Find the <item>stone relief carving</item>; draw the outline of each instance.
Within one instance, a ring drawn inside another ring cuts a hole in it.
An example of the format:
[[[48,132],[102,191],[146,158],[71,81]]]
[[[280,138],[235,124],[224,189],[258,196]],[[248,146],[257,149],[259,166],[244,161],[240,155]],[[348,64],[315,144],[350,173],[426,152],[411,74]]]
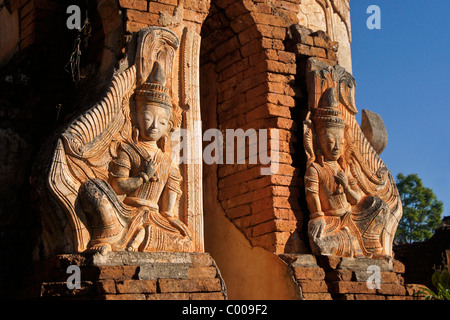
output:
[[[103,253],[110,251],[203,251],[202,226],[202,210],[187,212],[180,204],[180,198],[188,196],[187,202],[196,195],[186,195],[183,179],[178,162],[172,151],[172,132],[182,126],[182,121],[193,116],[186,114],[186,110],[178,106],[173,92],[179,89],[178,76],[173,70],[179,56],[180,41],[175,33],[166,28],[153,27],[142,29],[139,34],[135,64],[113,78],[110,88],[104,99],[72,122],[58,139],[47,183],[51,194],[61,209],[58,222],[45,221],[44,226],[47,246],[52,246],[51,228],[63,227],[67,252],[97,251]],[[196,187],[201,194],[201,181]],[[190,171],[189,167],[184,170],[184,174]]]
[[[307,203],[310,211],[310,220],[308,226],[308,233],[313,253],[319,255],[332,255],[348,257],[366,257],[379,258],[392,256],[392,244],[398,224],[402,214],[402,205],[393,178],[383,162],[364,135],[355,119],[357,111],[354,101],[355,82],[353,77],[340,66],[333,67],[312,57],[308,62],[308,72],[309,112],[304,124],[304,144],[307,156],[307,166],[305,176],[305,186]]]

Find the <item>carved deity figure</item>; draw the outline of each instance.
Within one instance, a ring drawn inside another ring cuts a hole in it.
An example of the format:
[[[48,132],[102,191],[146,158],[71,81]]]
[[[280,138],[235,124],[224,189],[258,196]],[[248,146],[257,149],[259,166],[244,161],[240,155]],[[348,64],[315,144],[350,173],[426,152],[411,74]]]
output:
[[[355,109],[350,88],[355,84],[351,76],[340,68],[325,66],[321,63],[310,62],[311,72],[310,90],[315,87],[310,102],[310,112],[304,123],[304,142],[307,155],[307,164],[305,176],[306,199],[310,213],[308,232],[313,253],[317,255],[333,255],[347,257],[360,257],[383,258],[392,255],[392,242],[401,212],[401,205],[396,188],[388,171],[363,135],[356,122],[352,121]]]
[[[155,62],[154,68],[146,82],[136,90],[136,125],[133,129],[133,137],[131,141],[121,142],[118,148],[117,156],[111,161],[109,183],[100,179],[89,180],[82,185],[80,191],[81,205],[89,220],[92,229],[91,250],[97,250],[101,252],[125,249],[131,251],[187,251],[191,244],[190,232],[184,223],[174,216],[173,212],[178,198],[181,193],[180,184],[182,178],[177,164],[173,162],[169,154],[163,152],[156,143],[167,134],[177,120],[172,112],[171,99],[165,86],[165,76],[158,62]]]
[[[92,251],[103,253],[122,250],[148,252],[153,251],[202,251],[202,213],[200,209],[196,210],[196,194],[186,187],[188,183],[194,185],[196,191],[201,192],[201,184],[193,182],[193,169],[187,165],[181,166],[172,145],[172,132],[185,123],[192,123],[192,111],[179,107],[179,103],[174,98],[174,91],[179,89],[178,79],[172,70],[180,43],[177,35],[169,29],[157,27],[143,28],[139,33],[134,64],[114,76],[105,97],[71,122],[58,138],[46,182],[48,193],[43,195],[49,199],[47,210],[42,209],[43,247],[46,254]],[[186,87],[193,87],[189,70],[184,70]],[[175,98],[187,100],[187,93],[195,97],[195,92],[185,90]],[[189,51],[185,49],[182,55],[183,61],[190,61]],[[189,48],[191,37],[186,37],[184,47]],[[196,105],[192,104],[192,110],[197,110]]]

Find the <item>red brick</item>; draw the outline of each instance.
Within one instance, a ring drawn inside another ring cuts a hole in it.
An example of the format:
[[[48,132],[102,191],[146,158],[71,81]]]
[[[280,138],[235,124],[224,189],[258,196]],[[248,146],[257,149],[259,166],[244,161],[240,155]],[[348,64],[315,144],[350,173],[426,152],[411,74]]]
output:
[[[189,300],[189,293],[158,293],[156,294],[150,294],[146,295],[148,301],[149,300]]]
[[[247,43],[252,40],[257,39],[262,37],[260,30],[254,25],[251,26],[238,34],[238,38],[241,45],[245,45]]]
[[[209,7],[209,3],[207,1],[189,0],[184,0],[183,6],[185,11],[187,9],[197,12],[204,13],[208,12]],[[169,4],[176,6],[180,3],[175,0],[171,0],[171,1],[166,0],[160,2],[164,3]]]
[[[113,279],[117,280],[132,279],[136,274],[138,270],[138,266],[100,266],[99,269],[100,269],[99,280],[106,279]]]
[[[216,65],[216,72],[221,72],[233,64],[242,59],[240,52],[240,50],[236,49],[237,50],[233,51],[219,61]]]
[[[296,229],[297,226],[296,221],[290,221],[278,219],[273,219],[275,220],[268,221],[260,224],[256,226],[252,227],[252,236],[259,236],[267,233],[274,232],[291,232]]]
[[[386,300],[402,300],[400,301],[409,300],[416,300],[417,298],[409,296],[385,296]]]
[[[290,96],[273,93],[269,93],[268,95],[267,93],[267,101],[270,103],[277,105],[281,105],[289,107],[295,107],[296,103],[294,98]]]
[[[149,2],[149,7],[148,11],[157,15],[158,15],[163,12],[165,12],[172,16],[176,7],[172,5],[152,1]]]
[[[217,278],[213,279],[158,279],[160,291],[163,293],[172,292],[208,292],[221,291],[220,279]]]
[[[326,280],[329,281],[352,281],[353,271],[349,270],[333,270],[331,271],[326,273]]]
[[[382,295],[364,294],[355,294],[354,297],[355,300],[386,300],[386,298]]]
[[[333,282],[331,283],[331,287],[332,293],[340,294],[357,293],[375,294],[376,293],[376,289],[369,289],[367,286],[366,282],[343,281],[342,281],[336,281],[338,282]]]
[[[244,71],[249,65],[248,59],[245,58],[240,60],[233,64],[228,68],[225,69],[219,76],[219,81],[222,81],[231,77],[235,75],[240,72]]]
[[[328,293],[303,293],[303,296],[305,300],[321,300],[319,301],[326,300],[332,300],[332,296]]]
[[[281,27],[285,27],[289,24],[288,23],[285,19],[279,16],[271,14],[268,14],[253,12],[252,15],[256,24],[263,25],[277,26]]]
[[[147,9],[148,5],[147,0],[119,0],[119,5],[123,8],[132,9],[140,11],[147,11],[148,7]]]
[[[325,279],[325,273],[323,269],[319,267],[293,267],[294,275],[298,280],[321,280]]]
[[[393,260],[393,271],[396,273],[404,274],[405,272],[405,265],[401,262],[397,260]]]
[[[191,259],[193,268],[194,267],[207,267],[211,266],[213,261],[210,255],[208,254],[191,254]]]
[[[382,283],[399,284],[403,284],[401,283],[403,279],[404,278],[399,277],[399,275],[393,272],[381,272],[381,275]]]
[[[128,9],[125,14],[127,22],[128,21],[132,21],[137,22],[143,24],[147,26],[154,25],[159,25],[159,15],[157,14]]]
[[[241,47],[240,46],[237,35],[233,37],[220,44],[216,46],[215,51],[216,54],[218,59],[221,59],[232,52],[239,49]]]
[[[322,48],[315,47],[311,47],[310,50],[310,55],[314,57],[327,58],[326,50]]]
[[[277,26],[259,25],[258,24],[258,29],[260,33],[263,37],[285,40],[286,36],[286,28]]]
[[[255,24],[255,21],[253,15],[249,13],[245,13],[231,21],[231,27],[235,33],[239,33],[251,26]]]
[[[235,219],[240,217],[247,216],[251,214],[251,209],[250,205],[246,204],[244,205],[239,206],[232,208],[230,208],[226,210],[227,217],[231,219]]]
[[[396,295],[401,296],[406,295],[407,292],[406,291],[405,286],[397,284],[391,284],[381,283],[381,288],[379,289],[377,289],[377,293],[379,293],[385,295]]]
[[[325,281],[321,280],[303,280],[299,282],[299,283],[303,293],[328,293],[328,287]]]
[[[211,292],[207,293],[190,293],[189,295],[189,299],[192,300],[225,300],[224,294],[221,292]]]
[[[115,294],[116,292],[116,285],[114,280],[102,280],[96,282],[96,289],[98,294]]]
[[[313,36],[314,46],[324,48],[329,48],[330,46],[330,44],[328,40],[327,42],[324,38],[315,36],[314,38]]]
[[[337,53],[331,50],[328,50],[326,51],[327,55],[327,59],[333,60],[337,60]]]
[[[261,46],[265,49],[283,50],[285,49],[283,41],[279,39],[275,39],[263,37],[261,40]]]
[[[195,25],[196,29],[193,28],[193,30],[198,32],[199,35],[201,31],[201,23],[205,20],[207,12],[199,12],[195,10],[185,9],[183,11],[183,17],[184,21],[190,21],[195,23]],[[192,23],[191,26],[192,28]]]
[[[191,278],[215,278],[217,274],[217,272],[216,268],[211,266],[212,267],[192,267],[188,269],[188,277]]]
[[[108,294],[104,296],[105,301],[106,300],[146,300],[146,295],[144,294]]]
[[[137,32],[143,28],[145,28],[149,26],[146,24],[133,21],[127,21],[126,24],[126,28],[127,32],[132,33]]]
[[[121,294],[136,293],[156,293],[156,280],[125,280],[116,283],[117,291],[117,292]]]

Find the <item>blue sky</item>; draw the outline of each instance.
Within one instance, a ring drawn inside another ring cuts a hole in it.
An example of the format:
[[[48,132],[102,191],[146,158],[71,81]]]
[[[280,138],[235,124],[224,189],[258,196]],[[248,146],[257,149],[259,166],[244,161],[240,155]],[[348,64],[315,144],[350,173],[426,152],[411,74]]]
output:
[[[356,93],[356,102],[359,112],[356,119],[360,122],[362,109],[368,109],[381,115],[388,131],[388,144],[381,156],[394,176],[401,172],[406,175],[416,173],[422,180],[425,186],[431,188],[444,205],[444,216],[450,215],[450,18],[450,0],[351,0],[353,74],[357,82]],[[381,10],[381,30],[371,30],[366,27],[366,22],[370,15],[365,12],[370,5],[378,5]]]

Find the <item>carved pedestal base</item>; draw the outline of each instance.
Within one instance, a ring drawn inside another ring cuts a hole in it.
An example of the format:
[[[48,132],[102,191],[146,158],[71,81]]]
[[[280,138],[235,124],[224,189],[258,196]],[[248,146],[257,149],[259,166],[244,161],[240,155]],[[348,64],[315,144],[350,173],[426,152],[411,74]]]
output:
[[[399,261],[390,259],[348,258],[344,258],[332,256],[317,256],[304,254],[306,255],[285,255],[281,256],[288,264],[291,268],[293,275],[296,280],[303,299],[308,300],[417,300],[422,298],[414,295],[415,292],[419,291],[418,285],[404,283],[403,275],[405,271],[404,265]],[[377,277],[379,281],[377,284]]]
[[[223,300],[227,298],[224,282],[214,261],[209,254],[201,253],[171,252],[144,253],[126,252],[111,252],[104,256],[99,254],[91,255],[76,254],[60,255],[37,263],[28,282],[30,284],[23,291],[21,298],[53,299],[114,300]],[[68,285],[75,284],[76,276],[75,269],[80,271],[80,286],[70,289]]]

